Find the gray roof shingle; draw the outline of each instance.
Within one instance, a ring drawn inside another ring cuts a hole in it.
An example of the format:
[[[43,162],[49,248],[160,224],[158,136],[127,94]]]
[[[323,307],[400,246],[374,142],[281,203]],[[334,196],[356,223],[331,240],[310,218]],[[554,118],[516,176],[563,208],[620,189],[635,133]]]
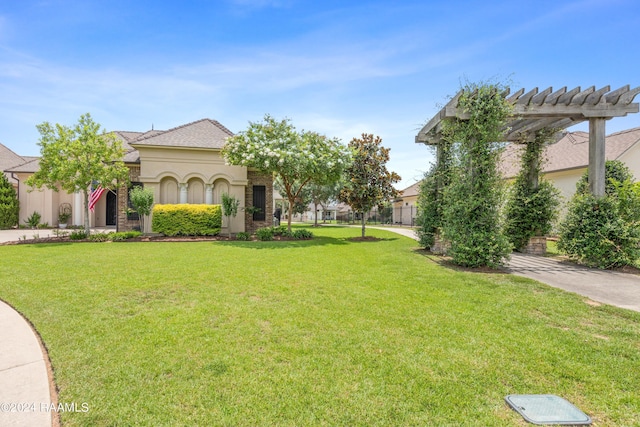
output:
[[[25,163],[27,160],[21,156],[20,156],[2,144],[0,144],[0,171],[8,170],[12,168],[21,164]]]
[[[7,170],[7,172],[13,172],[20,173],[18,172],[34,173],[38,171],[40,167],[39,166],[40,158],[36,157],[29,157],[29,160],[21,164]]]
[[[556,143],[548,145],[544,151],[545,161],[542,172],[547,173],[587,167],[589,162],[589,136],[587,132],[578,131],[568,133]],[[608,161],[618,159],[633,146],[640,141],[640,127],[609,134],[605,140],[605,156]],[[509,144],[501,154],[500,169],[504,177],[511,178],[516,176],[520,167],[520,159],[524,146],[519,144]]]
[[[174,128],[163,132],[159,131],[151,131],[129,142],[131,146],[162,146],[171,147],[200,148],[219,149],[223,148],[228,137],[233,136],[232,132],[215,120],[207,119],[197,121]]]

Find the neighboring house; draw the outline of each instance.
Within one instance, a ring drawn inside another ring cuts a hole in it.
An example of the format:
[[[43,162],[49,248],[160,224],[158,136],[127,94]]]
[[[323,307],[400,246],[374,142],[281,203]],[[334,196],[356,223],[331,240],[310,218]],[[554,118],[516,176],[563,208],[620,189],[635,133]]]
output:
[[[315,207],[314,203],[310,203],[307,207],[307,211],[303,215],[303,221],[315,221],[317,216],[318,222],[327,221],[331,221],[336,219],[338,204],[333,201],[325,206],[317,205],[317,211],[314,211]]]
[[[17,191],[18,187],[18,181],[15,176],[8,172],[4,172],[10,169],[17,166],[26,163],[36,158],[34,157],[28,157],[20,156],[15,153],[11,150],[2,144],[0,144],[0,171],[3,171],[8,179]]]
[[[419,181],[401,191],[399,196],[393,201],[393,223],[412,226],[414,225],[417,212],[417,203],[420,184],[423,181]]]
[[[552,182],[560,191],[566,203],[575,192],[577,182],[587,170],[589,159],[589,135],[586,131],[567,132],[557,143],[549,144],[546,148],[543,155],[545,159],[542,170],[544,177]],[[609,134],[605,140],[605,156],[607,160],[619,160],[626,164],[630,169],[636,179],[640,179],[640,127]],[[520,160],[523,146],[516,144],[509,144],[501,155],[501,172],[506,179],[513,179],[518,174],[520,167]]]
[[[227,137],[233,136],[232,132],[215,120],[204,119],[165,131],[153,130],[146,132],[119,131],[114,133],[120,138],[126,151],[124,161],[130,171],[131,186],[104,193],[91,216],[91,225],[95,227],[111,226],[121,230],[132,229],[138,225],[137,216],[126,213],[129,206],[128,191],[134,184],[153,189],[155,203],[164,204],[178,203],[201,204],[221,204],[222,193],[234,194],[240,201],[240,207],[253,206],[260,208],[259,212],[250,215],[240,211],[237,217],[232,219],[232,232],[253,232],[258,228],[272,225],[273,210],[273,177],[244,167],[226,165],[221,153]],[[9,167],[4,171],[17,180],[20,203],[20,223],[35,211],[42,215],[42,221],[56,226],[60,203],[71,203],[73,225],[84,224],[82,195],[48,190],[31,190],[23,182],[38,169],[38,158],[27,158],[20,164]],[[229,227],[223,216],[223,229]]]

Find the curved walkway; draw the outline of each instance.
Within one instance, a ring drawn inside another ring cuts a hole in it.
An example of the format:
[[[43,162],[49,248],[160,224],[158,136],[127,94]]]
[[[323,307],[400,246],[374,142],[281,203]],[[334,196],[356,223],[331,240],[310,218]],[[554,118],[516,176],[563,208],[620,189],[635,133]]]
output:
[[[640,276],[631,274],[585,267],[553,258],[517,253],[513,253],[505,269],[509,273],[531,278],[554,287],[585,296],[594,301],[640,312]],[[416,240],[417,237],[413,229],[396,227],[370,227],[394,232]]]
[[[51,407],[51,399],[46,360],[38,338],[28,322],[16,311],[6,303],[0,300],[0,358],[0,426],[43,427],[52,425],[54,412]]]

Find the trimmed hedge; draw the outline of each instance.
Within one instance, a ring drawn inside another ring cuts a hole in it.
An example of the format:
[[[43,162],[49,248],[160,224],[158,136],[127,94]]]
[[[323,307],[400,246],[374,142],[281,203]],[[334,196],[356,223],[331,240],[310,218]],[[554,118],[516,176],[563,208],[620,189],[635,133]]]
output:
[[[161,233],[167,236],[175,236],[179,235],[188,236],[194,236],[203,235],[210,236],[219,234],[222,226],[222,214],[220,205],[194,204],[156,204],[153,209],[152,230],[154,232]]]
[[[0,229],[8,229],[18,224],[19,220],[19,203],[16,192],[4,173],[0,173]]]

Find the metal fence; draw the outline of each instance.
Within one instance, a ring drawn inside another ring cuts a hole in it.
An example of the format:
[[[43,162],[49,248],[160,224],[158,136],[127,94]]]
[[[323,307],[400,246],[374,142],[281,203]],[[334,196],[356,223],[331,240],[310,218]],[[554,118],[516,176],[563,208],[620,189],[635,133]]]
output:
[[[393,208],[393,218],[394,224],[402,225],[415,226],[415,219],[417,215],[417,207],[412,205],[410,206],[402,206]]]

